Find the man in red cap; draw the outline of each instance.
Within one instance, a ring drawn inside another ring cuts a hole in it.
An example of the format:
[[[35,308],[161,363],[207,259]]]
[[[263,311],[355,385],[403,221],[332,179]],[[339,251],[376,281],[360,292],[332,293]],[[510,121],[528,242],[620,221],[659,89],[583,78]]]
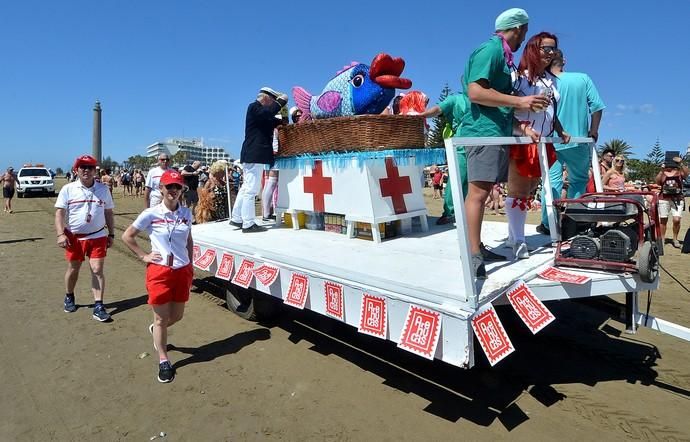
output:
[[[77,311],[74,293],[74,288],[77,282],[82,262],[88,257],[92,276],[92,291],[95,302],[92,318],[102,322],[109,320],[110,316],[103,305],[103,297],[105,286],[105,280],[103,270],[107,248],[111,247],[114,239],[113,199],[107,186],[95,181],[96,159],[88,155],[82,155],[76,159],[73,167],[78,176],[77,180],[62,187],[55,203],[56,210],[55,223],[58,246],[65,249],[65,255],[68,263],[65,279],[66,294],[64,301],[64,311],[70,313]]]

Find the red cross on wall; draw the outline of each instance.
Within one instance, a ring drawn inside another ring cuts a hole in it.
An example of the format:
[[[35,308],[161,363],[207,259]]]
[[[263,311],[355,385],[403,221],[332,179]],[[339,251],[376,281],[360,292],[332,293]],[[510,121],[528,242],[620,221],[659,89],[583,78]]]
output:
[[[322,160],[316,160],[312,169],[312,175],[309,177],[304,176],[304,193],[313,193],[313,210],[316,212],[325,212],[325,205],[324,196],[327,194],[332,194],[332,177],[323,177]]]
[[[380,178],[380,183],[381,193],[383,197],[391,197],[395,214],[407,213],[407,210],[404,199],[404,194],[408,194],[413,193],[409,176],[399,176],[398,168],[395,163],[394,159],[391,157],[386,157],[385,162],[386,172],[387,178]]]

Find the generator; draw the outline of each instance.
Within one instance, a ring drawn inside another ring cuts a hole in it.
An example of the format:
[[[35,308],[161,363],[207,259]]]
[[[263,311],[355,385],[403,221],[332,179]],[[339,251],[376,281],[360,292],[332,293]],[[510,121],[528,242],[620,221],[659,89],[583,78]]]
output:
[[[659,257],[663,252],[663,244],[660,244],[660,229],[657,209],[658,197],[654,192],[608,192],[606,193],[587,193],[576,199],[560,199],[553,202],[559,224],[561,237],[556,245],[555,265],[579,268],[588,268],[638,273],[643,282],[654,282],[658,276]]]

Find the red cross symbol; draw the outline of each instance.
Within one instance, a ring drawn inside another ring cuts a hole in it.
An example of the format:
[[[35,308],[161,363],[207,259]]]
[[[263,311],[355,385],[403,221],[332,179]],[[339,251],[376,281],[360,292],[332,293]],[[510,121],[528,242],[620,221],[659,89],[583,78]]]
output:
[[[324,194],[332,194],[332,177],[323,177],[322,160],[316,160],[310,177],[304,177],[304,193],[313,193],[313,210],[316,212],[325,212]]]
[[[391,197],[393,204],[395,214],[406,213],[407,210],[404,199],[404,194],[408,194],[413,193],[409,176],[399,176],[398,168],[395,163],[394,159],[391,157],[386,157],[385,160],[386,172],[387,178],[380,178],[380,185],[382,197]]]

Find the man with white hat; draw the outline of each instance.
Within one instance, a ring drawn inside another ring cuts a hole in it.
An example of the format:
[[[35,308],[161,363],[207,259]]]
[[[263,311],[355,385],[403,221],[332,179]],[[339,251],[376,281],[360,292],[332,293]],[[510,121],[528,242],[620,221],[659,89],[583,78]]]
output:
[[[273,141],[273,131],[282,121],[274,117],[287,104],[288,98],[286,94],[280,93],[268,87],[262,87],[255,101],[249,104],[246,115],[245,130],[245,139],[243,143],[240,158],[243,170],[243,182],[239,190],[233,209],[230,224],[241,229],[245,233],[249,233],[265,231],[265,227],[256,225],[255,198],[261,188],[261,175],[266,165],[272,166],[274,162]]]
[[[470,111],[464,114],[459,132],[459,137],[507,137],[512,135],[513,121],[513,108],[539,110],[544,108],[549,104],[544,96],[511,96],[512,90],[511,71],[516,70],[513,60],[513,52],[519,48],[527,34],[529,17],[524,9],[512,8],[501,13],[495,20],[495,35],[479,46],[470,56],[462,79],[464,89],[470,101]],[[483,247],[480,236],[481,228],[484,213],[484,204],[494,184],[507,181],[509,160],[508,155],[508,146],[466,146],[469,188],[465,203],[472,262],[476,279],[486,279],[485,261],[506,260],[504,256],[493,253]]]

